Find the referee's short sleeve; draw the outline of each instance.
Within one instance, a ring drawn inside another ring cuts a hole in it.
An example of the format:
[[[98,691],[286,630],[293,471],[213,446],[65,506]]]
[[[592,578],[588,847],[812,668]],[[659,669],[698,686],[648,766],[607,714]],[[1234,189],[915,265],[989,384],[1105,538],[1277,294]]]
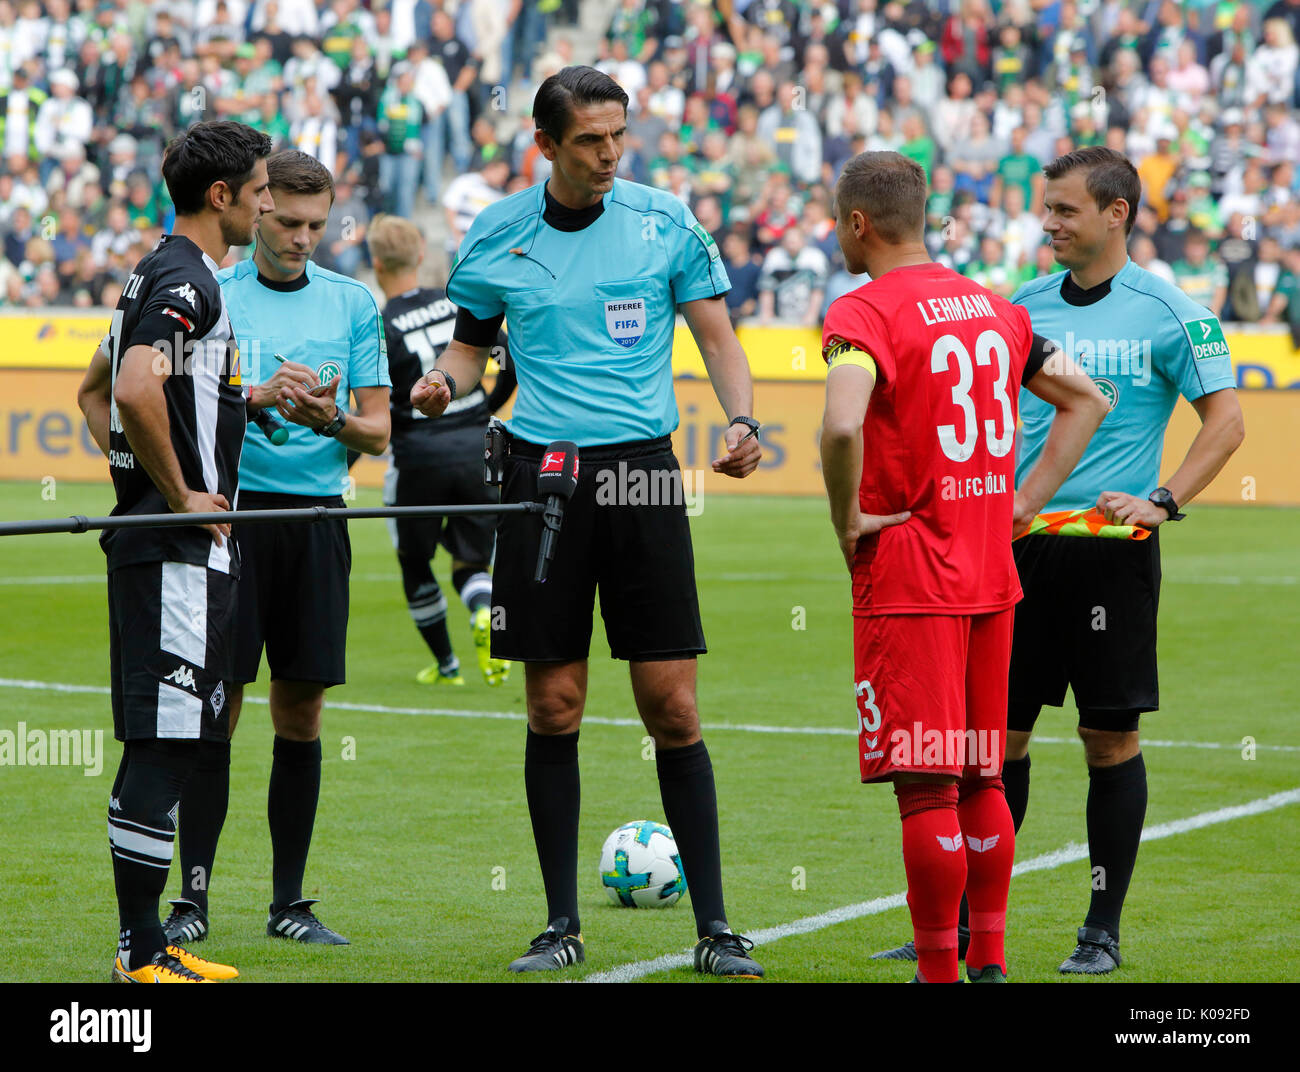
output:
[[[1158,370],[1175,384],[1180,394],[1189,401],[1228,387],[1235,387],[1235,379],[1227,343],[1219,319],[1210,311],[1171,287],[1167,296],[1168,314],[1162,318],[1162,331],[1154,355]]]
[[[514,260],[483,224],[482,212],[462,240],[457,261],[452,270],[447,283],[447,296],[457,307],[465,309],[479,320],[488,320],[506,313],[502,275],[509,272],[511,266],[503,261]]]
[[[710,234],[699,223],[688,208],[681,206],[680,214],[669,228],[666,238],[670,267],[670,281],[675,304],[725,295],[731,288],[718,246]]]
[[[350,388],[391,387],[391,383],[383,318],[374,298],[366,288],[348,287],[357,292],[353,300],[352,331],[348,378]]]

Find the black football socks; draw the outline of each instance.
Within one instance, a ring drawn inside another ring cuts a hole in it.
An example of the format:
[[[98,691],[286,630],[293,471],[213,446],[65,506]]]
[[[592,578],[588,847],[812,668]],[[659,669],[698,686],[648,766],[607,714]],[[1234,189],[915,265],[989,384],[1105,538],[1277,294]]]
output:
[[[159,916],[159,901],[165,889],[174,848],[177,814],[181,793],[197,759],[198,741],[127,740],[109,800],[108,827],[120,926],[119,955],[127,972],[139,969],[167,947]]]
[[[1003,762],[1002,779],[1008,806],[1010,810],[1015,830],[1018,834],[1027,809],[1029,791],[1031,759],[1027,753],[1023,758],[1016,760],[1008,759]]]
[[[182,867],[181,897],[193,903],[206,915],[208,911],[208,897],[217,846],[228,810],[230,781],[230,741],[205,741],[200,741],[196,766],[182,793],[180,813],[180,851]]]
[[[322,753],[320,739],[307,742],[295,741],[275,735],[267,808],[273,854],[272,873],[274,910],[278,912],[302,897],[302,887],[320,791]]]
[[[1130,759],[1109,767],[1089,767],[1089,788],[1086,813],[1092,876],[1091,904],[1084,925],[1104,929],[1118,942],[1120,915],[1135,866],[1148,798],[1148,787],[1143,755],[1139,753]]]
[[[656,750],[657,770],[665,816],[677,844],[688,885],[699,937],[706,937],[710,922],[726,920],[723,898],[715,782],[709,752],[701,740],[684,747]]]
[[[580,801],[580,780],[578,760],[578,732],[555,735],[536,734],[530,727],[527,732],[524,770],[527,801],[547,900],[547,921],[565,917],[569,920],[568,933],[577,934],[581,931],[577,899],[577,860]]]

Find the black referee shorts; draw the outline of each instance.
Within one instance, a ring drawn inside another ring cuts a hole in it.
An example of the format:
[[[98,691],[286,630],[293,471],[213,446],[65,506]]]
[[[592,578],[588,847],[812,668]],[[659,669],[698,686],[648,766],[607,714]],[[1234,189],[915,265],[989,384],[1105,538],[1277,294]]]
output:
[[[1010,673],[1008,729],[1029,732],[1038,706],[1062,706],[1068,685],[1079,709],[1088,711],[1145,712],[1158,709],[1157,616],[1161,572],[1157,530],[1146,541],[1033,535],[1014,542],[1013,552],[1025,598],[1016,607]]]
[[[421,506],[431,504],[494,505],[500,501],[499,488],[484,484],[483,433],[482,427],[470,427],[467,436],[458,431],[447,439],[445,460],[433,467],[390,467],[385,476],[383,502],[390,506]],[[468,563],[486,565],[492,561],[497,517],[485,514],[468,516],[457,515],[410,519],[389,519],[389,529],[395,548],[400,555],[427,561],[433,557],[439,544],[445,547],[453,559]]]
[[[111,691],[115,738],[120,741],[150,739],[228,740],[229,713],[224,682],[231,677],[231,641],[236,582],[227,574],[199,565],[171,562],[155,562],[122,567],[108,573]]]
[[[241,568],[235,622],[233,680],[243,685],[257,679],[264,646],[271,679],[314,682],[329,686],[345,682],[345,651],[349,606],[350,542],[345,520],[234,525],[241,553]],[[240,492],[239,509],[298,509],[317,505],[343,507],[342,497],[314,497]]]
[[[679,466],[668,438],[579,450],[579,484],[567,507],[546,583],[532,582],[543,527],[540,515],[504,515],[499,522],[493,582],[494,625],[491,648],[493,657],[525,662],[567,662],[588,658],[596,592],[612,657],[622,660],[651,661],[693,657],[706,651],[696,592],[692,547]],[[536,501],[538,468],[544,448],[515,439],[506,458],[502,502]]]

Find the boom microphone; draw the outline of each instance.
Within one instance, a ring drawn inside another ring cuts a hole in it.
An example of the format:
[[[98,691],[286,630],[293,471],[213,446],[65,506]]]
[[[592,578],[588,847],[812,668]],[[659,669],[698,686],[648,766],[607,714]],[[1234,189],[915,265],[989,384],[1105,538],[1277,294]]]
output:
[[[539,497],[546,496],[543,518],[543,527],[534,579],[535,584],[546,581],[562,522],[565,506],[576,490],[579,467],[578,449],[571,441],[556,441],[547,446],[542,456],[537,483]]]

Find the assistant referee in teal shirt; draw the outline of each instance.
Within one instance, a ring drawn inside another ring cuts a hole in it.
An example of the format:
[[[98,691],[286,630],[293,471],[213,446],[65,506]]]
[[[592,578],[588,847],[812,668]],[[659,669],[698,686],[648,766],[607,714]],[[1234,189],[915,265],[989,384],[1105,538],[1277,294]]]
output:
[[[330,171],[304,152],[291,149],[275,153],[266,162],[274,210],[261,217],[253,258],[218,273],[222,291],[230,305],[250,407],[275,408],[290,434],[287,442],[276,447],[250,425],[240,461],[240,510],[344,506],[347,449],[382,455],[390,435],[388,363],[381,316],[373,296],[362,283],[316,266],[310,259],[326,230],[336,191]],[[231,735],[239,721],[245,685],[259,679],[265,648],[273,745],[267,812],[272,844],[272,896],[267,925],[268,935],[309,944],[346,944],[346,939],[318,920],[302,888],[319,798],[322,763],[320,732],[324,689],[344,682],[351,556],[346,520],[278,522],[234,526],[243,564],[237,596],[229,698]],[[191,941],[205,938],[209,929],[208,904],[214,861],[229,797],[229,743],[201,762],[181,801],[181,852],[185,885],[164,928]]]
[[[682,488],[669,437],[679,422],[672,384],[671,354],[677,306],[681,307],[730,424],[713,472],[738,479],[752,474],[761,460],[748,363],[731,327],[723,297],[730,287],[716,244],[681,201],[662,191],[614,178],[623,149],[628,96],[611,78],[589,67],[568,67],[541,84],[533,105],[537,145],[552,165],[551,179],[485,208],[466,235],[447,289],[459,312],[453,341],[411,392],[411,404],[429,417],[438,417],[453,399],[457,383],[478,383],[504,316],[520,391],[511,418],[502,502],[534,500],[542,449],[555,440],[571,440],[579,446],[580,472],[546,584],[531,583],[542,526],[536,515],[505,517],[499,528],[493,592],[493,656],[524,662],[529,727],[525,757],[526,790],[547,900],[548,926],[510,967],[514,971],[556,970],[584,960],[577,899],[577,842],[579,811],[578,733],[586,698],[587,662],[596,592],[613,657],[628,660],[636,706],[654,742],[663,807],[681,854],[697,924],[696,971],[720,975],[760,976],[763,969],[747,954],[753,943],[730,931],[724,912],[714,779],[696,705],[696,656],[704,652],[685,502],[610,503],[594,494],[602,472],[645,473],[651,487]]]

